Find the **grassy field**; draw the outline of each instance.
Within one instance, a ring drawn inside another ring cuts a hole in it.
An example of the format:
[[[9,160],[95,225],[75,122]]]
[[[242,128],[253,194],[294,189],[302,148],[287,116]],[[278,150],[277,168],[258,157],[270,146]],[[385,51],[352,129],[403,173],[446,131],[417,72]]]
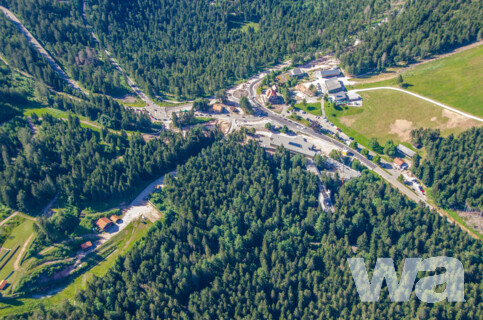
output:
[[[363,108],[347,107],[326,107],[326,116],[347,134],[363,145],[367,146],[370,138],[376,137],[382,145],[389,139],[393,139],[395,143],[410,142],[410,131],[415,128],[423,127],[428,128],[439,128],[445,137],[452,133],[456,134],[473,126],[483,125],[475,120],[471,120],[425,101],[407,94],[391,90],[376,90],[378,91],[360,92],[363,102]]]
[[[9,275],[11,271],[14,271],[14,264],[21,254],[22,248],[28,240],[27,247],[33,240],[33,236],[31,239],[30,237],[34,232],[33,225],[34,221],[22,218],[23,220],[18,226],[14,228],[9,236],[3,245],[3,248],[14,250],[19,247],[15,254],[11,257],[7,264],[0,270],[0,280],[6,279],[4,278]],[[11,284],[17,282],[22,276],[22,272],[18,271],[15,271],[8,280],[8,283]],[[10,286],[3,291],[9,293]],[[3,264],[6,258],[0,263]]]
[[[294,106],[297,109],[299,109],[316,116],[322,116],[321,103],[322,102],[318,102],[314,103],[308,103],[304,105],[303,103],[299,103]]]
[[[474,115],[476,116],[483,117],[483,92],[481,84],[483,81],[483,45],[443,58],[422,64],[416,66],[403,73],[403,79],[406,84],[406,90],[414,92]],[[363,83],[359,85],[355,85],[356,88],[366,88],[384,86],[396,86],[395,78],[382,81],[370,83]]]
[[[86,265],[88,271],[79,276],[73,280],[64,288],[60,291],[49,297],[42,299],[26,297],[27,298],[12,298],[4,297],[0,302],[0,316],[19,314],[34,311],[41,303],[48,308],[59,304],[66,300],[72,299],[76,292],[85,288],[87,281],[91,280],[93,276],[103,277],[114,264],[117,258],[131,249],[148,231],[153,224],[149,222],[145,224],[138,222],[133,222],[117,235],[104,244],[95,256],[88,257],[85,263],[93,262],[93,265]]]
[[[56,118],[62,118],[67,119],[69,113],[65,111],[60,110],[48,107],[43,107],[45,108],[28,108],[24,109],[24,114],[28,116],[30,116],[35,113],[36,114],[40,117],[44,114],[49,114]],[[90,121],[87,118],[79,115],[76,115],[81,121]],[[74,117],[75,114],[71,113]]]
[[[117,101],[121,104],[127,107],[140,108],[142,108],[146,106],[146,102],[140,99],[137,99],[133,102],[125,102],[121,100]]]
[[[301,124],[308,127],[309,125],[310,127],[310,122],[307,120],[298,115],[291,114],[291,115],[286,118],[288,118]]]
[[[212,121],[213,120],[215,120],[215,118],[209,117],[196,117],[196,124],[201,124]]]

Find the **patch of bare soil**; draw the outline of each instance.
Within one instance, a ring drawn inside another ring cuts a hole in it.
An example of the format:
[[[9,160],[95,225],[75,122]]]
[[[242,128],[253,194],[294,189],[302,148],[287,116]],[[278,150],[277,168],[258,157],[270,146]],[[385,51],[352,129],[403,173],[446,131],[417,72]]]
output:
[[[249,94],[249,92],[248,91],[243,89],[238,89],[240,90],[236,90],[233,94],[233,96],[239,99],[244,96],[248,96]]]
[[[231,123],[229,121],[221,120],[217,120],[216,123],[220,128],[221,130],[224,134],[228,134],[229,131],[231,127]]]
[[[120,102],[129,103],[135,103],[140,99],[137,96],[129,94],[125,94],[127,95],[117,98]]]
[[[312,91],[307,87],[303,84],[298,84],[295,88],[295,90],[297,90],[301,92],[307,96],[309,97],[313,97],[314,96],[314,92]]]
[[[449,119],[447,123],[443,125],[441,129],[461,128],[465,130],[477,126],[481,125],[481,123],[471,119],[447,109],[443,109],[442,112],[442,116],[447,118]]]
[[[281,104],[274,104],[273,106],[272,104],[272,109],[270,110],[274,110],[272,111],[279,113],[283,112],[284,108],[285,105]]]
[[[346,118],[348,117],[342,117],[344,118],[340,118],[340,120],[343,124],[347,126],[351,126],[356,120],[357,119]]]
[[[458,215],[464,219],[467,224],[478,232],[483,234],[483,215],[479,213],[475,213],[458,211]]]
[[[157,138],[157,136],[152,134],[143,134],[142,136],[145,142],[148,142]]]
[[[410,141],[411,135],[410,137],[410,133],[413,127],[413,123],[410,121],[403,119],[397,119],[395,122],[390,125],[390,129],[389,133],[398,135],[401,140],[404,141]]]

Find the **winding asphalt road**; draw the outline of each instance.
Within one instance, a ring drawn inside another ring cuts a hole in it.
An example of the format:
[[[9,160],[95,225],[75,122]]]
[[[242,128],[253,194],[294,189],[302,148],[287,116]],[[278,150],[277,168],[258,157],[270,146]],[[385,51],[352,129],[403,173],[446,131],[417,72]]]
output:
[[[53,58],[41,44],[37,40],[25,27],[20,21],[11,11],[4,7],[0,5],[0,10],[3,11],[7,18],[13,22],[22,34],[24,34],[27,39],[32,46],[44,57],[51,66],[59,75],[63,80],[67,82],[70,86],[79,91],[87,95],[89,93],[83,89],[79,86],[77,82],[70,78],[62,69]]]
[[[378,90],[392,90],[402,92],[416,97],[423,100],[427,101],[436,105],[454,112],[477,121],[483,122],[483,119],[463,112],[433,100],[412,92],[405,90],[397,88],[391,87],[375,87],[373,88],[361,89],[357,89],[349,91],[350,92],[360,92]]]

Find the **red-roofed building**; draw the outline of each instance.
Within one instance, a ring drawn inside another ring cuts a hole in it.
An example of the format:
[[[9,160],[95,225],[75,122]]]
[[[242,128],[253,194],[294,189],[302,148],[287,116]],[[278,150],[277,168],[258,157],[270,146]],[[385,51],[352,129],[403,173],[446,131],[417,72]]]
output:
[[[99,231],[103,231],[108,228],[112,225],[112,221],[110,219],[103,217],[96,222],[96,226],[101,230]]]
[[[92,243],[91,241],[87,241],[87,242],[81,244],[80,246],[82,250],[86,250],[90,248],[91,246],[92,248]]]
[[[279,99],[279,98],[277,94],[277,87],[274,85],[266,91],[266,96],[267,100],[271,103],[277,103]]]
[[[403,160],[399,158],[395,158],[393,161],[397,166],[398,168],[402,169],[406,169],[408,166]]]
[[[2,280],[0,283],[0,290],[4,290],[5,286],[6,288],[7,282],[6,280]]]

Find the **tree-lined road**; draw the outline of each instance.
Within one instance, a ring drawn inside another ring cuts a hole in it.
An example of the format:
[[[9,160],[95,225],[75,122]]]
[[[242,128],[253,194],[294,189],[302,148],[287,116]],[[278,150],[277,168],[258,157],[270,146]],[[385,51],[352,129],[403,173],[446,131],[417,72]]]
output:
[[[70,86],[79,91],[87,95],[90,94],[80,87],[79,84],[68,76],[59,65],[41,44],[37,40],[25,27],[15,15],[11,11],[4,7],[0,5],[0,10],[2,10],[9,20],[13,22],[22,34],[24,34],[27,39],[32,46],[44,57],[51,66],[59,75],[63,80],[67,82]]]

